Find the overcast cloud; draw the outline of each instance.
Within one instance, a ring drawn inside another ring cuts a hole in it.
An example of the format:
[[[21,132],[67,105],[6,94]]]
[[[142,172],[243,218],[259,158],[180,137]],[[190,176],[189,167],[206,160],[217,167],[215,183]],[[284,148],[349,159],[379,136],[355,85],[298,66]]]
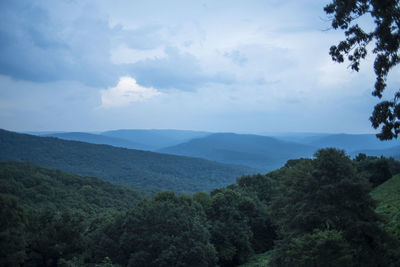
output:
[[[371,65],[374,59],[370,58],[362,64],[360,73],[353,73],[343,65],[333,63],[328,55],[329,47],[343,37],[341,33],[330,30],[323,8],[329,1],[300,0],[220,1],[93,1],[54,1],[2,0],[0,6],[0,127],[11,130],[24,131],[56,130],[61,131],[93,131],[123,128],[165,128],[244,132],[373,132],[368,119],[376,101],[371,95],[374,79]],[[389,82],[396,87],[400,84],[396,75]]]

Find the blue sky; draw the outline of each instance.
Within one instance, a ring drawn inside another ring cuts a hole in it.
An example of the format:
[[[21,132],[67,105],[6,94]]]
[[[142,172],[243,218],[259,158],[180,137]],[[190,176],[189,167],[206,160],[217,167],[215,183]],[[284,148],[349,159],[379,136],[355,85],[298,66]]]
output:
[[[123,128],[164,129],[183,129],[255,133],[274,132],[339,132],[358,133],[373,132],[368,119],[377,99],[371,96],[374,78],[372,70],[373,56],[368,57],[362,65],[360,73],[354,73],[343,64],[333,63],[328,55],[329,47],[343,38],[343,33],[329,30],[329,21],[322,9],[329,1],[302,0],[222,1],[110,1],[106,0],[90,1],[64,0],[54,1],[2,0],[0,6],[0,128],[19,131],[98,131]],[[396,68],[389,78],[389,85],[397,87],[400,83],[399,72]],[[389,89],[386,96],[391,96]]]

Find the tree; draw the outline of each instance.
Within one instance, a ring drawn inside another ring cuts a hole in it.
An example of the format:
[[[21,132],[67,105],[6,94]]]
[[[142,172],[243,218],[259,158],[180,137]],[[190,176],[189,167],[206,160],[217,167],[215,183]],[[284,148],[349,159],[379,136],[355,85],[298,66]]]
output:
[[[386,158],[382,157],[380,158],[368,156],[368,157],[363,154],[359,154],[356,158],[354,162],[357,169],[359,173],[365,177],[371,184],[374,188],[383,183],[392,177],[393,175],[390,169],[390,160]]]
[[[279,187],[280,195],[272,202],[272,209],[275,220],[281,231],[282,239],[275,247],[273,260],[274,266],[298,266],[290,262],[297,262],[299,253],[306,249],[307,244],[322,242],[322,244],[334,242],[339,246],[344,248],[348,244],[352,250],[351,257],[346,253],[342,255],[348,260],[352,258],[356,266],[389,266],[389,253],[385,244],[389,243],[388,236],[379,226],[379,216],[374,212],[375,204],[369,194],[368,181],[358,174],[350,158],[342,150],[331,149],[319,150],[315,155],[315,159],[307,161],[302,161],[287,171],[285,176],[280,179]],[[323,253],[327,253],[333,257],[338,254],[332,254],[328,251],[323,251],[324,245],[308,255],[314,257],[322,257]],[[294,259],[286,259],[294,248],[295,254]],[[337,231],[336,235],[325,235],[331,230]],[[317,230],[321,233],[315,235]]]
[[[28,258],[25,262],[25,266],[58,266],[58,264],[72,259],[75,257],[80,257],[84,252],[86,248],[85,244],[86,242],[83,234],[85,231],[84,216],[80,211],[63,210],[55,212],[49,209],[44,210],[30,210],[28,214],[29,214],[28,236],[29,240],[28,249]]]
[[[253,239],[253,233],[249,221],[249,216],[255,209],[255,204],[252,199],[240,193],[240,192],[229,189],[219,189],[211,192],[212,200],[211,208],[208,215],[209,220],[212,226],[210,230],[211,234],[211,241],[215,247],[218,254],[219,262],[220,266],[236,266],[243,263],[254,253],[251,242]]]
[[[215,266],[217,261],[215,248],[210,242],[210,235],[205,215],[201,206],[196,202],[187,196],[176,196],[173,192],[165,191],[155,195],[151,200],[143,200],[133,209],[110,225],[111,228],[107,230],[107,234],[110,238],[103,246],[97,248],[108,254],[113,263],[114,262],[123,266]],[[94,253],[103,258],[105,256],[100,253]]]
[[[400,7],[399,0],[334,0],[323,9],[327,14],[332,16],[332,28],[345,30],[346,39],[337,45],[333,45],[330,49],[330,54],[333,60],[340,63],[344,62],[346,56],[350,63],[351,70],[359,71],[360,61],[365,58],[368,52],[368,46],[371,42],[374,46],[372,53],[376,54],[374,65],[374,71],[376,75],[375,87],[372,94],[381,99],[383,92],[387,86],[386,82],[389,71],[400,62],[399,47],[400,49],[400,33],[399,29],[400,21]],[[376,136],[382,140],[386,140],[399,137],[400,131],[400,89],[391,101],[382,101],[376,105],[370,119],[372,126],[376,129],[382,125],[381,132]],[[375,28],[370,31],[362,28],[357,21],[361,17],[370,15],[375,24]]]

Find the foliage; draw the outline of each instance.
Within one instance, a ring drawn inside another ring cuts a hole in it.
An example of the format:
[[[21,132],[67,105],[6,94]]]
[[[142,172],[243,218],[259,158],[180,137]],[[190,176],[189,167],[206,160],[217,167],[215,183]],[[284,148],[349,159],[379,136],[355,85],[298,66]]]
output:
[[[356,166],[358,172],[366,178],[370,182],[373,187],[376,187],[392,177],[395,173],[400,173],[400,163],[391,158],[388,159],[383,157],[377,158],[379,157],[371,157],[361,153],[355,158],[354,162]]]
[[[29,233],[28,258],[24,264],[28,266],[57,266],[60,259],[72,259],[74,256],[83,254],[86,249],[84,233],[85,227],[83,214],[66,210],[55,213],[52,211],[47,210],[39,212],[33,210],[30,215],[29,228]]]
[[[248,262],[247,266],[263,266],[272,264],[276,266],[392,266],[399,265],[398,244],[378,226],[385,223],[384,227],[396,237],[398,232],[397,176],[377,187],[372,194],[379,202],[378,211],[387,218],[383,221],[373,212],[374,202],[368,195],[370,188],[366,176],[378,169],[373,163],[384,158],[357,157],[353,162],[341,151],[327,149],[318,151],[314,159],[304,159],[288,162],[285,167],[265,175],[243,176],[236,183],[225,188],[215,189],[211,193],[199,192],[192,196],[175,194],[169,191],[162,192],[149,199],[139,200],[140,194],[130,189],[108,183],[95,178],[83,177],[19,162],[0,163],[0,242],[0,266],[60,266],[64,267],[89,266],[235,266]],[[396,169],[396,162],[386,159],[390,170]]]
[[[277,266],[293,266],[290,261],[296,261],[295,257],[291,260],[290,255],[296,255],[303,250],[302,246],[310,242],[316,242],[322,237],[330,242],[332,235],[325,236],[320,232],[314,236],[304,236],[320,231],[335,230],[339,232],[346,242],[344,243],[335,237],[339,244],[344,247],[348,243],[352,251],[352,258],[359,266],[384,266],[385,260],[389,261],[389,252],[383,244],[390,243],[389,238],[385,232],[380,229],[378,216],[374,212],[375,203],[368,194],[369,190],[367,181],[358,175],[351,161],[344,152],[334,149],[322,149],[315,154],[315,159],[298,163],[282,177],[278,186],[281,193],[272,204],[272,209],[275,220],[281,231],[282,241],[277,243],[274,250],[274,256],[272,262]],[[300,242],[301,247],[293,246],[294,242]],[[342,256],[348,259],[347,254]]]
[[[19,202],[26,206],[36,210],[39,209],[49,209],[58,210],[62,209],[81,210],[90,213],[95,213],[104,212],[111,209],[116,210],[124,210],[132,207],[144,196],[140,193],[129,188],[111,184],[100,179],[91,177],[83,177],[33,165],[29,163],[13,162],[0,162],[0,193],[13,195],[18,198]]]
[[[63,140],[47,137],[40,137],[0,130],[0,160],[9,160],[29,162],[42,166],[56,169],[80,175],[98,177],[111,182],[130,186],[136,189],[142,189],[153,193],[157,191],[170,190],[181,193],[194,193],[198,191],[207,191],[233,183],[238,176],[252,172],[252,170],[246,167],[233,166],[205,160],[129,149],[120,148],[104,145],[97,145],[80,142]]]
[[[257,174],[255,175],[249,175],[238,178],[236,182],[239,187],[243,190],[247,192],[254,192],[260,200],[264,201],[268,204],[277,193],[276,188],[276,182],[268,175]]]
[[[107,231],[111,238],[115,238],[118,241],[113,243],[117,248],[102,248],[103,251],[115,251],[117,254],[110,256],[113,261],[124,266],[214,266],[216,262],[216,255],[214,247],[210,242],[210,235],[208,231],[206,218],[201,207],[188,196],[177,196],[172,192],[163,192],[156,195],[150,200],[142,201],[122,218],[109,226],[114,230]]]
[[[28,163],[12,162],[0,162],[0,181],[1,229],[1,253],[7,253],[0,258],[9,263],[0,266],[19,266],[19,262],[26,266],[83,266],[78,262],[84,262],[89,256],[89,248],[92,243],[92,236],[106,223],[112,221],[117,214],[135,206],[141,197],[139,193],[131,189],[108,183],[97,178],[83,177],[32,165]]]
[[[251,245],[251,239],[254,237],[248,222],[248,218],[245,213],[249,210],[254,209],[253,204],[249,198],[242,198],[240,193],[230,190],[225,190],[212,195],[212,207],[209,216],[211,222],[212,228],[211,227],[212,242],[216,248],[221,266],[230,266],[245,262],[247,259],[253,252]]]
[[[243,263],[253,254],[254,250],[259,252],[267,250],[271,248],[275,235],[275,230],[272,226],[270,217],[265,204],[260,201],[255,194],[251,195],[241,190],[228,188],[213,191],[211,194],[212,199],[210,208],[207,215],[211,225],[211,240],[218,252],[219,262],[221,266],[231,266]]]
[[[375,47],[372,51],[376,56],[374,64],[374,69],[376,76],[375,88],[372,95],[381,98],[383,92],[387,86],[386,82],[389,71],[400,62],[399,50],[400,44],[400,6],[398,0],[332,0],[332,2],[325,7],[325,12],[332,16],[332,28],[345,30],[346,39],[338,44],[330,47],[330,54],[333,60],[340,63],[345,61],[345,55],[350,62],[350,66],[354,71],[359,71],[360,62],[367,56],[368,50],[368,45],[372,43]],[[373,113],[370,119],[374,128],[379,128],[382,124],[381,133],[376,136],[383,140],[397,138],[400,133],[400,90],[394,96],[393,100],[389,101],[383,101],[376,105]],[[370,16],[373,20],[375,24],[375,28],[370,31],[359,24],[357,19],[364,16]]]

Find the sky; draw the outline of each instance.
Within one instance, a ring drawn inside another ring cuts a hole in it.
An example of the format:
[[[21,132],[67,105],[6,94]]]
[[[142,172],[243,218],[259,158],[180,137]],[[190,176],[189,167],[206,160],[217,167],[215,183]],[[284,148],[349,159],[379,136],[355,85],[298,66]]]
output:
[[[350,133],[375,133],[368,119],[378,99],[371,96],[375,77],[372,70],[373,56],[369,55],[358,73],[350,70],[346,64],[333,63],[329,55],[329,47],[343,39],[343,33],[332,29],[323,8],[330,1],[300,0],[222,0],[216,1],[162,0],[158,1],[106,0],[37,0],[1,0],[0,6],[0,128],[16,131],[101,131],[115,129],[177,129],[248,133],[299,132]],[[400,73],[396,68],[389,77],[389,88],[400,85]],[[388,89],[384,97],[393,95]]]

